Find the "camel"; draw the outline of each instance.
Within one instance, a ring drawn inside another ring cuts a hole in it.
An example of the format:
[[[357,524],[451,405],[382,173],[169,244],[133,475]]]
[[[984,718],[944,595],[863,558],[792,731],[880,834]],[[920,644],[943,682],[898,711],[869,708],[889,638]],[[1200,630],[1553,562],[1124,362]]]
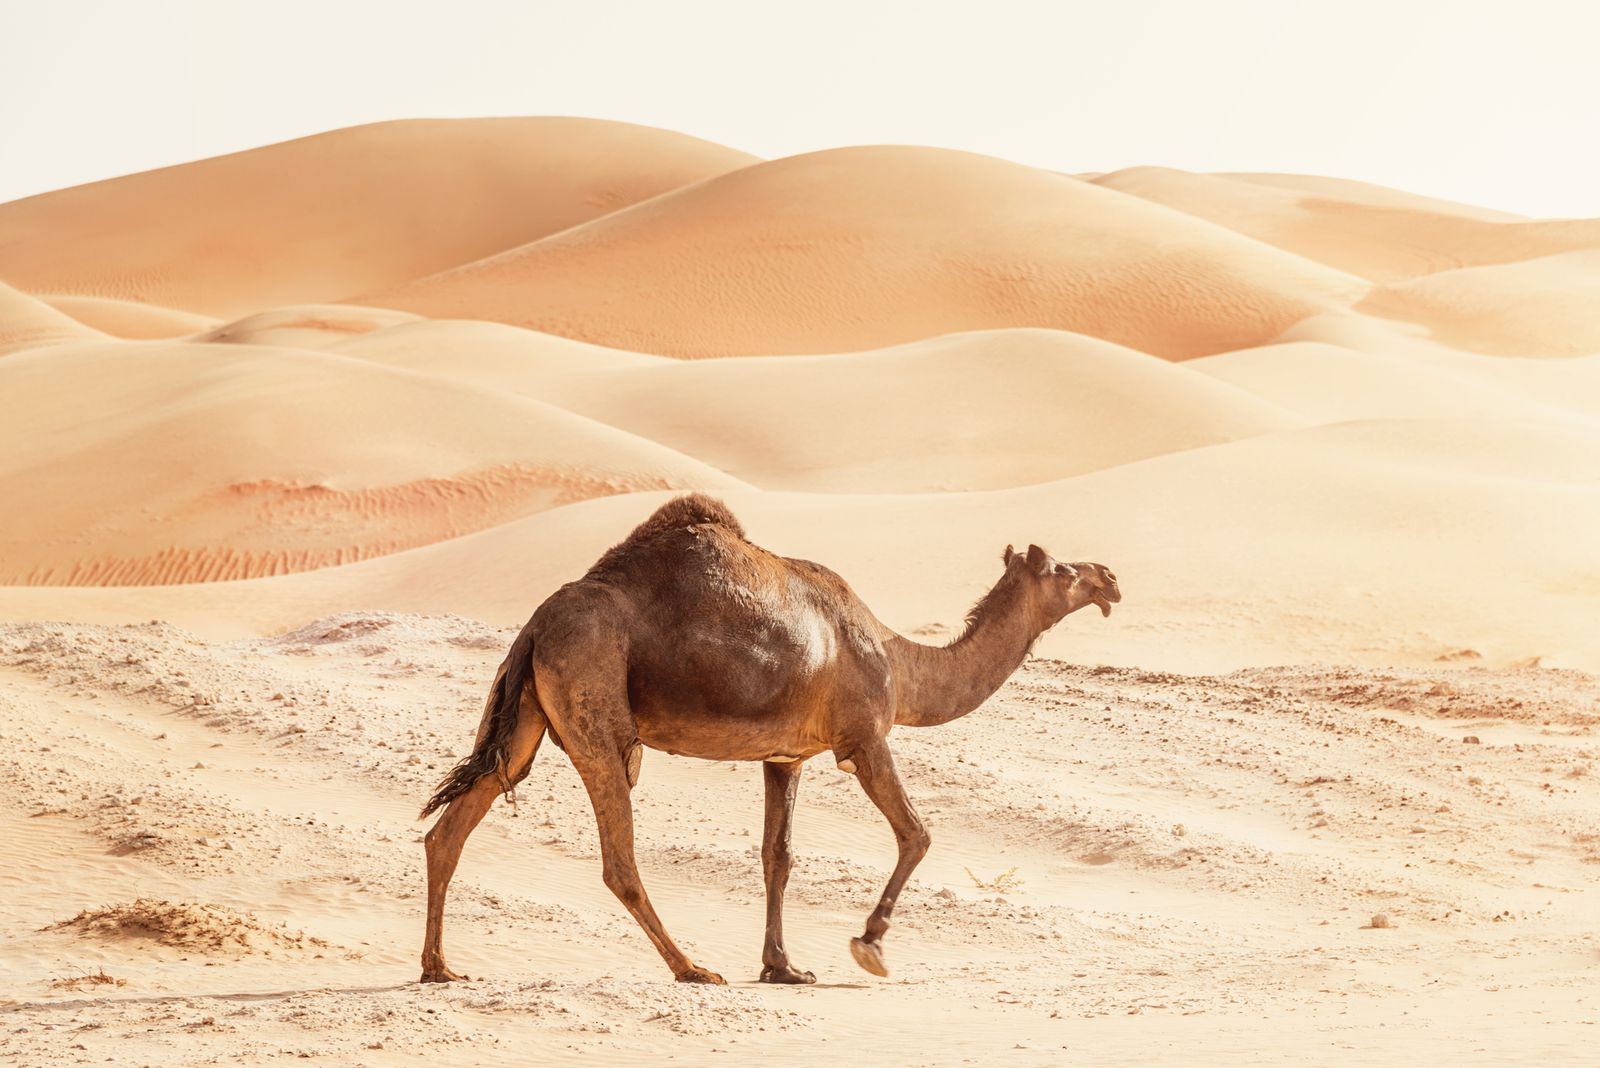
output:
[[[541,604],[517,636],[495,676],[472,752],[449,772],[418,817],[444,810],[425,837],[428,890],[421,982],[463,980],[446,966],[441,930],[446,893],[466,839],[501,793],[509,794],[528,773],[545,734],[566,752],[585,785],[597,819],[604,882],[638,922],[679,982],[723,984],[722,976],[694,963],[670,938],[647,895],[635,863],[631,790],[639,779],[643,747],[717,761],[762,761],[766,789],[762,857],[766,894],[766,928],[760,982],[812,984],[816,976],[791,964],[783,943],[782,904],[791,866],[790,831],[802,769],[807,760],[827,750],[840,770],[853,775],[894,829],[898,862],[851,953],[859,966],[880,977],[888,974],[882,943],[897,897],[932,841],[899,780],[887,739],[892,727],[944,724],[976,709],[1019,667],[1041,634],[1077,609],[1094,603],[1106,616],[1121,596],[1115,575],[1100,563],[1060,563],[1035,544],[1022,553],[1006,546],[1000,580],[970,611],[964,633],[942,649],[906,639],[879,622],[840,576],[816,563],[777,556],[751,543],[734,514],[720,501],[694,493],[665,503],[577,581],[564,585]]]

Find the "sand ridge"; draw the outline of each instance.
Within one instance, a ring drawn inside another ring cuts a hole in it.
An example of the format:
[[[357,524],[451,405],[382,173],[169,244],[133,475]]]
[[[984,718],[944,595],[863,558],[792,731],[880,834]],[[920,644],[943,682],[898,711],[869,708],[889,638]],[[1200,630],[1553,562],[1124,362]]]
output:
[[[207,582],[333,566],[452,537],[587,496],[636,490],[740,485],[737,480],[661,446],[547,404],[308,350],[234,344],[108,342],[22,352],[0,364],[0,381],[20,412],[0,432],[7,458],[0,462],[14,507],[1,527],[7,582],[75,585]],[[65,424],[57,418],[64,405],[74,414]]]
[[[32,291],[150,302],[231,318],[287,303],[334,300],[420,276],[558,231],[608,211],[755,161],[748,154],[668,131],[622,123],[559,117],[389,121],[346,129],[0,204],[0,279]]]
[[[1168,168],[1136,167],[1093,178],[1093,182],[1208,220],[1309,259],[1378,282],[1395,282],[1462,267],[1494,265],[1600,248],[1600,223],[1595,220],[1523,220],[1483,210],[1339,183],[1261,181],[1261,176],[1195,174]]]
[[[1369,288],[1362,279],[1284,253],[1218,226],[1076,179],[972,154],[924,148],[885,146],[831,150],[751,166],[617,212],[542,240],[359,300],[436,317],[493,319],[607,345],[685,357],[839,351],[887,345],[943,333],[1014,326],[1044,326],[1072,330],[1176,359],[1266,341],[1298,318],[1355,299]]]
[[[67,341],[88,340],[104,337],[101,332],[67,315],[43,301],[29,296],[11,287],[0,284],[0,355],[42,345]]]

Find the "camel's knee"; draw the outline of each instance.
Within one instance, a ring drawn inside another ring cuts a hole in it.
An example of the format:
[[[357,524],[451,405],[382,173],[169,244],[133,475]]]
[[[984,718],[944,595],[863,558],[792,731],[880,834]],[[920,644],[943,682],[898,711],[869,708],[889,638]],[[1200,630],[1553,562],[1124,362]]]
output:
[[[764,845],[762,853],[763,867],[768,874],[781,880],[787,878],[792,868],[792,856],[788,844]]]
[[[897,836],[900,853],[904,857],[914,862],[920,861],[926,854],[931,846],[932,838],[931,833],[919,822],[914,829]]]
[[[602,878],[605,884],[622,903],[629,908],[633,909],[643,904],[645,897],[636,869],[625,865],[606,862],[603,866]]]

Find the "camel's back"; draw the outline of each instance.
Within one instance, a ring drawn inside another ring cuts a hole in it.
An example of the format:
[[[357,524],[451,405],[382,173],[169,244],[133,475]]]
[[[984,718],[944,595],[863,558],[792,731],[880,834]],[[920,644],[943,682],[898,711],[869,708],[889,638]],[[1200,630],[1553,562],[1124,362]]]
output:
[[[597,563],[584,580],[610,586],[628,606],[633,683],[636,701],[646,706],[660,700],[700,707],[709,715],[758,715],[782,703],[796,701],[843,669],[882,658],[876,621],[840,577],[820,565],[780,557],[749,542],[737,521],[720,502],[692,495],[669,502]]]
[[[721,502],[698,494],[677,498],[662,506],[624,540],[601,557],[585,576],[585,581],[600,582],[622,593],[635,612],[645,616],[644,624],[672,632],[710,620],[749,637],[788,621],[800,626],[804,615],[853,621],[870,614],[840,576],[813,562],[783,558],[749,541],[737,519]]]

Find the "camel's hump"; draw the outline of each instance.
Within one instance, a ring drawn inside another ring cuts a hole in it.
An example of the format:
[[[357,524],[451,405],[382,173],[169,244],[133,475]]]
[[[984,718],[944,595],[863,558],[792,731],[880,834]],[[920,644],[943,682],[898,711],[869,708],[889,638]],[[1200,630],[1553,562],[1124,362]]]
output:
[[[636,547],[666,532],[700,524],[712,524],[722,527],[740,539],[745,539],[745,532],[739,521],[722,501],[700,493],[691,493],[673,499],[665,503],[640,524],[623,540],[604,553],[588,573],[592,577],[612,569]]]
[[[645,538],[664,530],[696,524],[714,524],[722,526],[741,537],[746,536],[742,525],[725,503],[715,498],[699,493],[691,493],[671,500],[664,504],[634,530],[628,540]]]

